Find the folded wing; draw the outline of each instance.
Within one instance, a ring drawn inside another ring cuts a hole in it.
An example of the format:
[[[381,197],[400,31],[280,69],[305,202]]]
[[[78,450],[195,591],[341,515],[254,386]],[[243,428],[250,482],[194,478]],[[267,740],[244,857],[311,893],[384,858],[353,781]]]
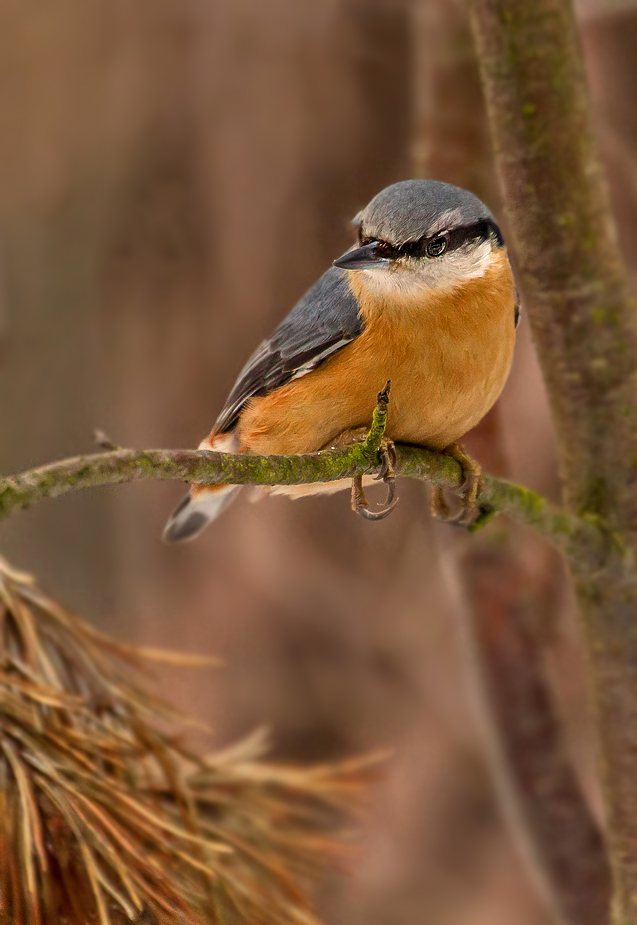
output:
[[[271,336],[258,347],[241,372],[214,427],[214,433],[224,433],[234,426],[246,402],[252,397],[270,392],[290,381],[308,373],[360,335],[364,327],[356,300],[347,281],[347,272],[332,266],[300,300]]]

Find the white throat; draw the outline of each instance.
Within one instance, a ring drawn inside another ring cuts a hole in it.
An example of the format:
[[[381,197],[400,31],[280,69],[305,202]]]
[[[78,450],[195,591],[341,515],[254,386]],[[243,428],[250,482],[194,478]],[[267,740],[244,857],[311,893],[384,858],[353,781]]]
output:
[[[425,290],[455,289],[469,280],[483,277],[493,262],[494,252],[491,241],[484,241],[476,245],[462,247],[436,258],[404,259],[389,266],[380,266],[360,271],[365,285],[371,293],[378,295],[413,295]]]

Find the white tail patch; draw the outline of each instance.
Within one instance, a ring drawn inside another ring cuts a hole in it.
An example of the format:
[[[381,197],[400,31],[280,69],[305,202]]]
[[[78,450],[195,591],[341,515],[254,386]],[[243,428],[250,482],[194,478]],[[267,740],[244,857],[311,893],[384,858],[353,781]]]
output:
[[[223,486],[219,487],[204,488],[195,495],[188,494],[174,512],[167,524],[162,535],[163,541],[167,543],[176,543],[193,539],[198,536],[209,523],[216,519],[227,506],[238,491],[240,486]]]
[[[211,450],[216,452],[235,453],[239,452],[239,441],[238,436],[235,431],[231,432],[204,438],[199,445],[197,449],[204,450]]]
[[[162,540],[167,543],[178,543],[196,538],[205,528],[210,523],[217,518],[228,505],[242,486],[203,486],[195,485],[178,506],[168,521],[162,535]],[[206,438],[198,448],[222,452],[235,452],[238,447],[238,439],[234,433],[220,435],[212,440]]]

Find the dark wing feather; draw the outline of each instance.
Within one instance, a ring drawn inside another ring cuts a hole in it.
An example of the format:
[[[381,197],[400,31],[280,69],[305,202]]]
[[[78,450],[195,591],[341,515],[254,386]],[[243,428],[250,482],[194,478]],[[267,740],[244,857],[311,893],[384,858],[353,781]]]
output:
[[[277,328],[271,337],[262,342],[242,370],[214,427],[216,433],[226,432],[235,424],[245,404],[251,397],[269,392],[311,371],[358,336],[363,329],[358,304],[347,283],[347,271],[334,267],[329,269],[301,299]]]

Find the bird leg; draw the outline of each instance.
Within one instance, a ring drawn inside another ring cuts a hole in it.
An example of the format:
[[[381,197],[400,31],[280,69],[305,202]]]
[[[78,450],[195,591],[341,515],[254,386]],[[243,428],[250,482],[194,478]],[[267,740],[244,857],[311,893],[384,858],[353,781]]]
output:
[[[397,457],[394,443],[385,436],[391,382],[389,379],[382,390],[378,393],[376,407],[373,412],[371,426],[363,447],[370,453],[375,452],[379,457],[381,464],[381,468],[376,480],[383,480],[387,487],[387,495],[385,507],[376,512],[371,512],[363,488],[362,474],[354,476],[352,486],[352,509],[365,519],[373,521],[381,520],[388,516],[396,505],[395,490],[395,468]]]
[[[432,486],[431,507],[433,516],[445,523],[461,526],[469,526],[479,510],[477,503],[477,499],[481,484],[482,473],[481,466],[467,454],[459,443],[453,443],[444,450],[444,454],[449,456],[458,462],[461,468],[463,476],[463,481],[458,490],[462,504],[460,511],[456,515],[451,515],[441,487],[436,485]]]
[[[387,495],[384,507],[375,512],[369,510],[369,503],[363,487],[363,474],[354,475],[352,481],[351,504],[353,510],[365,519],[372,521],[382,520],[393,510],[397,502],[395,484],[395,469],[397,461],[397,455],[394,442],[384,436],[388,409],[390,384],[389,380],[379,393],[370,428],[359,428],[343,431],[321,449],[333,449],[350,446],[360,442],[369,457],[377,453],[380,463],[380,472],[374,479],[383,481],[387,487]]]
[[[397,460],[397,456],[394,443],[390,440],[382,439],[377,452],[380,458],[381,467],[378,475],[374,480],[383,480],[388,488],[385,508],[377,512],[369,511],[369,502],[365,494],[362,481],[362,475],[353,476],[351,500],[353,510],[365,519],[373,521],[384,519],[395,506],[395,467]],[[321,449],[333,449],[347,447],[360,442],[369,435],[366,427],[344,431]]]
[[[395,495],[395,466],[397,458],[394,442],[390,440],[383,439],[378,451],[381,462],[381,469],[375,480],[381,480],[387,485],[387,494],[385,507],[376,512],[369,511],[369,502],[364,491],[361,473],[353,476],[351,501],[353,510],[366,520],[375,521],[385,519],[391,512],[397,504],[397,499]]]

